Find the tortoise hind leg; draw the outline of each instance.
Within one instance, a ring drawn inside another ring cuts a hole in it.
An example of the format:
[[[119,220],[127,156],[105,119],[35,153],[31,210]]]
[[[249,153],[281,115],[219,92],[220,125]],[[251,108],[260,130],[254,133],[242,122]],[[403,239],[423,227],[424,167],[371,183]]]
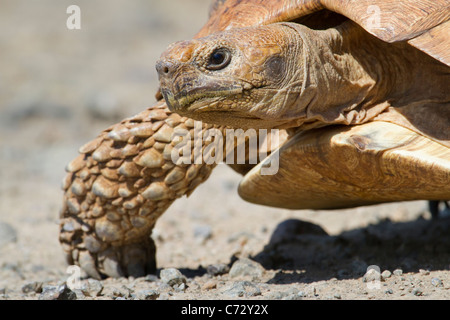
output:
[[[437,219],[441,213],[448,211],[450,212],[450,200],[444,201],[446,200],[437,201],[439,200],[435,200],[433,201],[429,201],[429,209],[433,219]],[[441,202],[445,207],[445,208],[441,210]]]

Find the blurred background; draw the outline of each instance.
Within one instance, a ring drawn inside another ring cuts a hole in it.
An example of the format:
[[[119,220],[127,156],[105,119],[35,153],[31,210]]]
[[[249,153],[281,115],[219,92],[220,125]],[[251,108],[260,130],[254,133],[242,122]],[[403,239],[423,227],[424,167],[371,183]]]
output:
[[[65,174],[64,166],[76,156],[79,147],[97,136],[101,130],[152,105],[158,82],[154,66],[158,57],[171,42],[191,38],[200,29],[207,19],[210,0],[114,0],[77,1],[55,0],[0,0],[0,289],[15,286],[34,279],[47,280],[65,276],[65,264],[58,240],[58,215],[62,199],[60,183]],[[220,261],[228,264],[230,256],[237,251],[255,254],[261,251],[279,222],[293,217],[313,222],[323,227],[330,235],[378,222],[388,216],[393,221],[405,221],[428,215],[425,201],[418,201],[406,204],[395,204],[329,212],[295,211],[263,207],[246,203],[238,197],[236,189],[241,177],[224,165],[219,165],[207,182],[199,187],[190,198],[177,201],[158,222],[154,235],[158,242],[158,266],[179,266],[195,268]],[[69,15],[65,11],[72,3],[81,7],[81,30],[70,30],[65,26]]]
[[[124,118],[135,114],[154,103],[158,82],[154,65],[160,54],[170,42],[192,38],[207,19],[209,0],[176,0],[166,1],[144,0],[87,1],[43,0],[38,1],[20,0],[0,0],[0,268],[5,274],[0,274],[0,289],[3,282],[24,278],[28,271],[37,276],[50,270],[63,275],[65,270],[58,241],[58,213],[61,205],[62,193],[60,183],[65,174],[64,166],[76,156],[79,147],[98,135],[100,131]],[[69,30],[65,24],[70,15],[65,10],[74,3],[81,8],[81,30]]]

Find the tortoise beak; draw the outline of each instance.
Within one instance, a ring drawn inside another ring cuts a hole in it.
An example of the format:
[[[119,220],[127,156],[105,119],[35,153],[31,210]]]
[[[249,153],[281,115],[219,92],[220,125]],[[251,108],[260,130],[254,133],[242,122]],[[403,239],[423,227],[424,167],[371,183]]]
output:
[[[180,109],[180,103],[175,95],[179,96],[186,92],[185,85],[181,84],[179,79],[176,78],[183,78],[176,75],[180,74],[181,63],[177,63],[176,61],[172,61],[161,58],[157,61],[156,65],[156,69],[159,77],[161,94],[162,94],[170,110],[174,112]]]

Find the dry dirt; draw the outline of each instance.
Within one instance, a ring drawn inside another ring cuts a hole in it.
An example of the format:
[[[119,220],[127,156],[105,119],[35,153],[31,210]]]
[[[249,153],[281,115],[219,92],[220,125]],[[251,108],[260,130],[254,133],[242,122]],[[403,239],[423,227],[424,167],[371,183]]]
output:
[[[0,299],[41,299],[50,286],[65,283],[70,278],[58,240],[58,214],[62,199],[60,187],[65,165],[76,156],[78,147],[96,136],[102,129],[153,104],[158,81],[153,63],[169,43],[192,37],[206,20],[210,0],[188,0],[52,1],[2,0],[0,20]],[[373,299],[450,299],[450,216],[431,221],[425,200],[334,211],[295,211],[257,206],[240,200],[236,191],[240,176],[225,165],[219,165],[208,180],[189,197],[176,201],[157,223],[153,236],[157,244],[158,271],[175,267],[185,276],[186,284],[169,285],[157,277],[113,279],[91,282],[92,289],[76,292],[79,299]],[[81,30],[66,29],[67,7],[75,3],[81,7]],[[377,266],[383,274],[382,278],[363,277],[369,266]],[[216,274],[225,265],[232,268]],[[81,280],[86,289],[87,280]]]

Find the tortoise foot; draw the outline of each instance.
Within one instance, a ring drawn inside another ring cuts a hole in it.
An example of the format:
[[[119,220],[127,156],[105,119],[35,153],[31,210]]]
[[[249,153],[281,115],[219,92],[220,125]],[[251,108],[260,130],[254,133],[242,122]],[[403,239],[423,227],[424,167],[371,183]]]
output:
[[[152,229],[149,230],[132,239],[112,242],[103,241],[101,237],[94,231],[86,227],[84,223],[75,217],[66,217],[61,224],[60,240],[66,255],[66,260],[69,265],[76,265],[80,267],[92,278],[101,279],[107,277],[114,277],[114,278],[131,276],[136,277],[140,277],[156,272],[156,247],[154,241],[150,236]]]
[[[439,216],[445,213],[450,214],[450,200],[443,200],[439,201],[435,200],[433,201],[429,201],[429,209],[433,219],[437,219]]]

